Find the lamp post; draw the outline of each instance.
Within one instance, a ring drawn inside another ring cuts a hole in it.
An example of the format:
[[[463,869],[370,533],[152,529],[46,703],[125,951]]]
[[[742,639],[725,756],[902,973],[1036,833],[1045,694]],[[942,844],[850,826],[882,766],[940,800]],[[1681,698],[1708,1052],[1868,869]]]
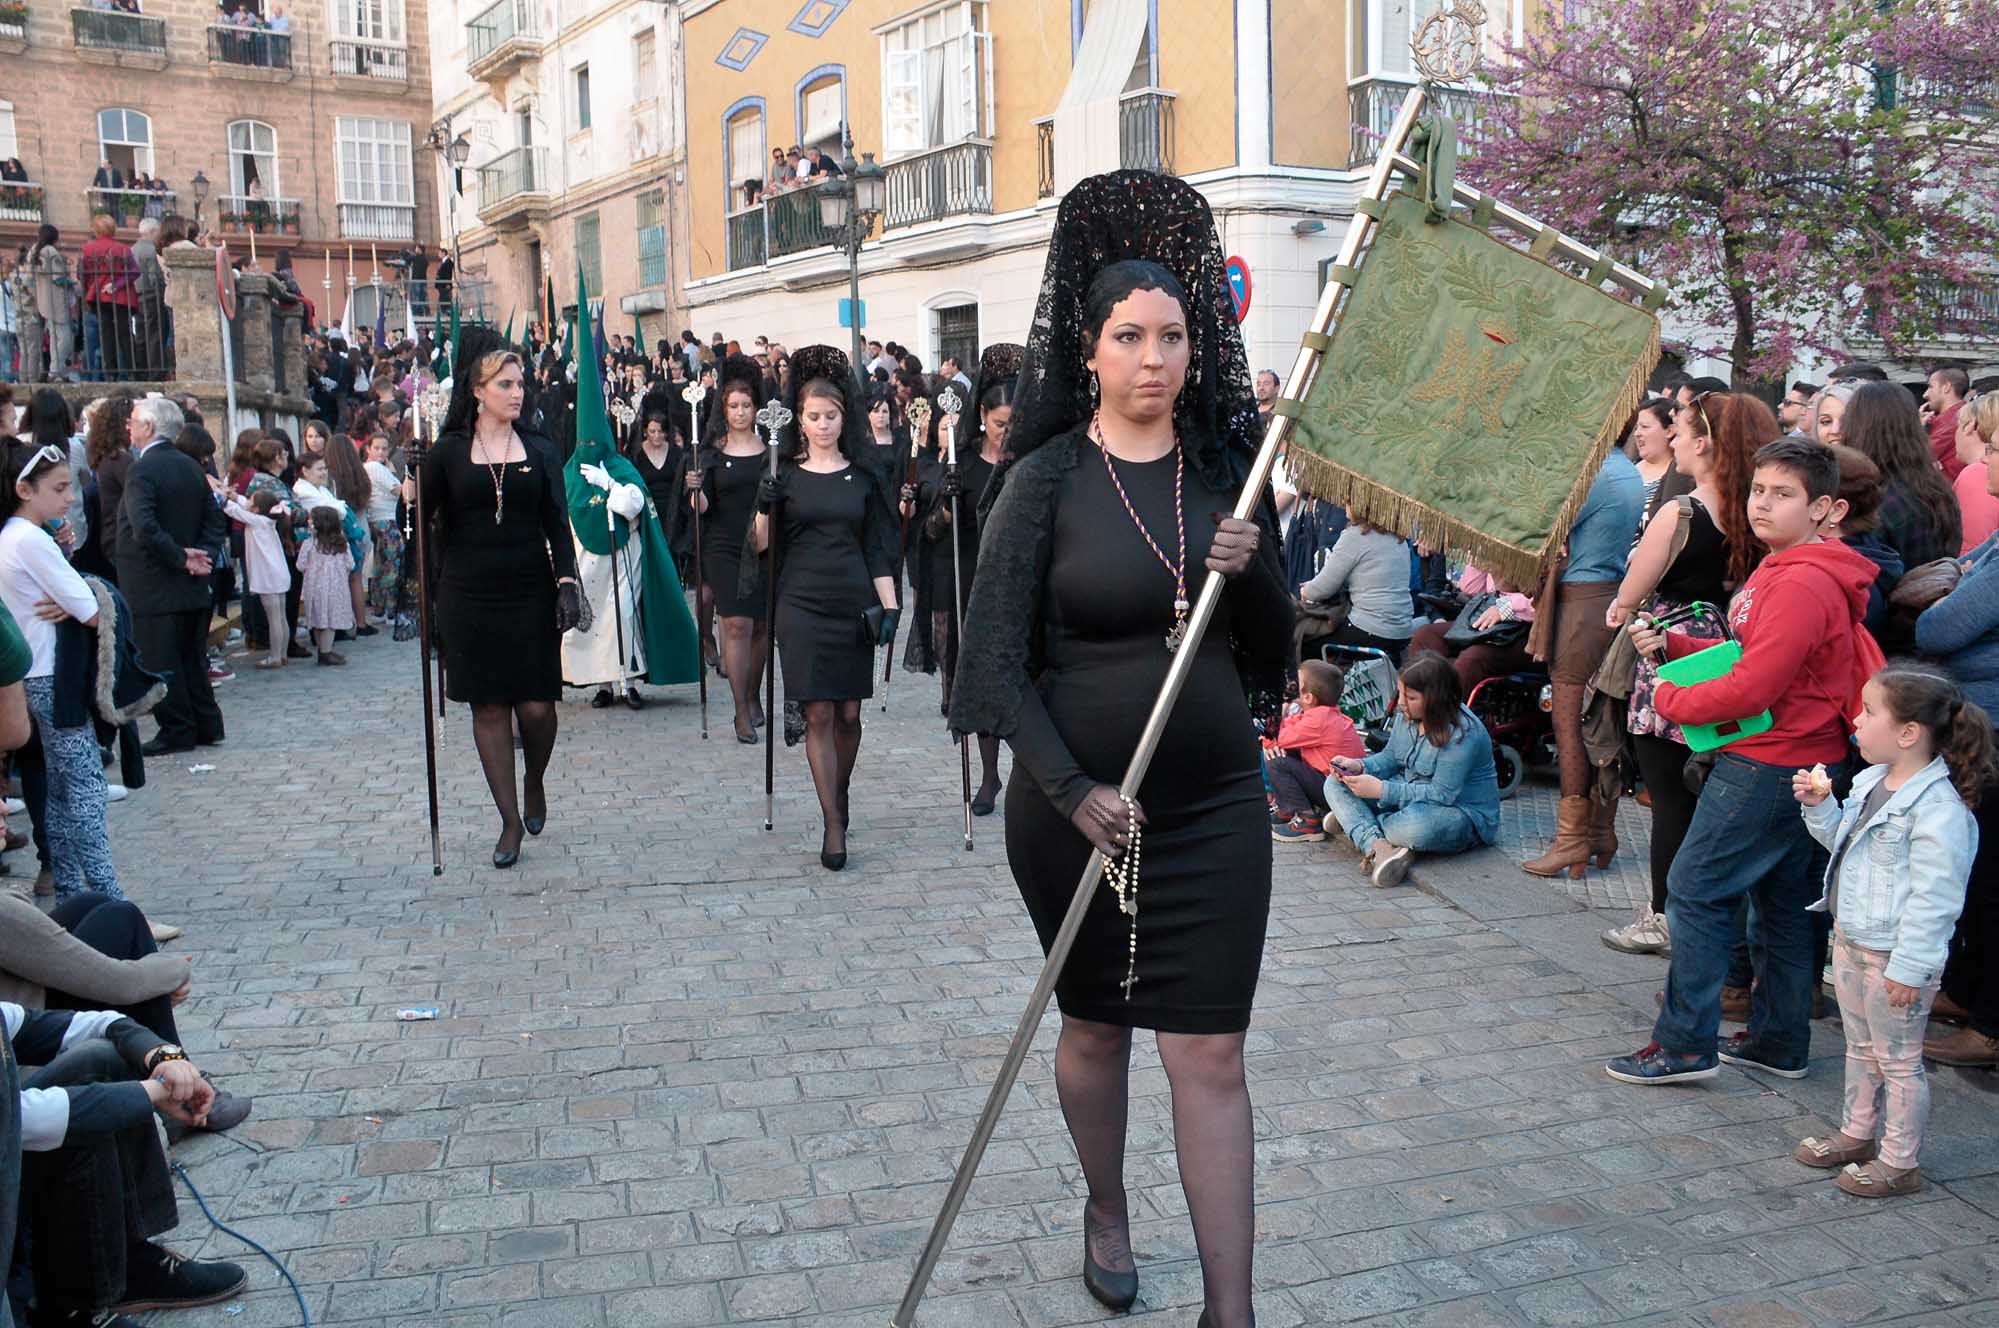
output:
[[[209,191],[210,183],[202,172],[198,168],[190,183],[194,204],[194,218],[195,234],[200,235],[202,208]]]
[[[885,210],[887,174],[876,164],[872,153],[865,153],[861,164],[854,161],[852,131],[843,128],[843,154],[839,173],[818,186],[816,192],[822,226],[846,247],[849,265],[853,371],[858,381],[864,383],[863,342],[858,260],[861,246]]]

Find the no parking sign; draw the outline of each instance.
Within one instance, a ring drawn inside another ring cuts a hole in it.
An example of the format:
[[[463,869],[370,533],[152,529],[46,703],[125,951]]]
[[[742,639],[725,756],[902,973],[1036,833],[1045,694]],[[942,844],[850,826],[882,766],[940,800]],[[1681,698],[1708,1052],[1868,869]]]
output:
[[[1249,266],[1245,260],[1237,256],[1230,256],[1225,263],[1225,275],[1236,321],[1240,324],[1246,317],[1251,305],[1252,283]]]

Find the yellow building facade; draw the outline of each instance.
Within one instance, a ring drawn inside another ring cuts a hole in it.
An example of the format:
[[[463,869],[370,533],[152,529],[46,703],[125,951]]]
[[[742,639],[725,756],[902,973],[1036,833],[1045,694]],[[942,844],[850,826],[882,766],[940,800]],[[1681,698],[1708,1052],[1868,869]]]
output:
[[[705,341],[716,331],[746,344],[759,334],[789,346],[850,340],[839,320],[848,280],[847,253],[821,225],[815,188],[771,191],[773,152],[818,145],[837,160],[842,128],[886,170],[887,208],[860,253],[866,335],[902,343],[932,367],[942,355],[1026,337],[1056,204],[1076,177],[1125,167],[1173,173],[1198,186],[1212,203],[1227,249],[1248,263],[1254,288],[1244,333],[1255,365],[1288,365],[1344,230],[1372,143],[1412,81],[1407,41],[1438,0],[679,0],[677,54],[686,165],[676,208],[686,227],[678,266],[691,328]],[[1519,38],[1520,3],[1488,0],[1488,46]]]

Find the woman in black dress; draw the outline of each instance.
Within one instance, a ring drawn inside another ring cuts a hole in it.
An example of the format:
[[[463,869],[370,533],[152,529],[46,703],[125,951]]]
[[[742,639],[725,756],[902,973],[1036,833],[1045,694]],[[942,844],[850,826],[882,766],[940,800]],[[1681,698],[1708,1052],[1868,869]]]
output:
[[[874,387],[869,389],[867,417],[869,436],[863,450],[868,463],[891,488],[899,487],[909,455],[909,432],[906,424],[896,420],[892,398],[886,388]]]
[[[779,440],[783,460],[777,473],[761,479],[749,547],[759,555],[770,547],[773,521],[777,548],[776,641],[780,651],[786,704],[800,704],[806,724],[807,756],[823,817],[821,863],[835,872],[845,866],[850,786],[861,737],[860,706],[871,695],[876,647],[892,639],[899,605],[895,574],[896,528],[888,493],[876,473],[861,460],[865,425],[846,355],[828,346],[800,348],[793,356],[793,420]]]
[[[1019,460],[1004,465],[988,512],[950,723],[956,733],[996,732],[1011,744],[1018,764],[1007,789],[1007,856],[1044,948],[1053,940],[1093,847],[1117,859],[1094,896],[1056,991],[1063,1017],[1056,1057],[1056,1086],[1088,1186],[1084,1283],[1101,1302],[1127,1308],[1137,1293],[1123,1174],[1131,1029],[1153,1028],[1172,1090],[1176,1148],[1204,1277],[1204,1328],[1251,1325],[1253,1123],[1242,1058],[1267,921],[1271,857],[1256,733],[1280,705],[1292,621],[1267,494],[1253,523],[1229,517],[1261,436],[1240,336],[1223,303],[1223,257],[1205,201],[1181,180],[1128,171],[1081,181],[1061,205],[1006,449]],[[1210,574],[1230,578],[1136,799],[1126,804],[1117,788],[1182,637],[1186,613]],[[1113,888],[1121,880],[1143,905],[1127,916]]]
[[[523,833],[540,834],[548,814],[543,779],[558,731],[555,703],[561,693],[560,635],[579,620],[580,599],[559,454],[545,438],[517,430],[526,397],[522,359],[487,330],[473,329],[463,334],[449,413],[422,467],[423,517],[435,521],[441,570],[437,595],[447,698],[471,705],[475,745],[503,827],[492,857],[495,868],[511,867],[518,859]],[[516,793],[512,734],[518,724],[526,768],[519,798]]]
[[[969,605],[976,573],[981,531],[977,512],[1002,456],[1002,445],[1011,417],[1024,348],[1016,343],[999,343],[985,349],[968,399],[959,401],[960,411],[952,416],[939,404],[934,417],[957,430],[955,471],[946,457],[926,458],[913,499],[905,499],[902,510],[916,522],[916,566],[912,576],[916,627],[905,654],[905,667],[927,673],[942,670],[942,712],[948,716],[959,648],[957,615],[960,605]],[[998,770],[998,737],[982,733],[977,738],[982,764],[981,783],[970,804],[975,816],[990,815],[1002,790]]]
[[[734,733],[739,742],[753,746],[758,740],[755,730],[766,722],[759,699],[769,641],[763,594],[742,592],[744,543],[753,515],[766,450],[756,430],[755,417],[761,405],[760,373],[746,357],[731,356],[720,392],[710,392],[701,404],[703,442],[684,481],[690,507],[700,510],[702,573],[699,607],[702,640],[711,640],[713,619],[719,618],[721,635],[719,671],[728,679],[734,703]]]

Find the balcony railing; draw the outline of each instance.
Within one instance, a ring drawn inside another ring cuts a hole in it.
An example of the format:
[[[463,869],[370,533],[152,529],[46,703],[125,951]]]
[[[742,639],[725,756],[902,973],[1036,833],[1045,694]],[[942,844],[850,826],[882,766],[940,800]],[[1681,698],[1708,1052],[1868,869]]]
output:
[[[1175,147],[1174,92],[1152,87],[1122,95],[1119,108],[1120,160],[1121,167],[1165,174],[1174,174]]]
[[[478,207],[482,213],[512,198],[523,195],[547,195],[551,185],[546,147],[520,147],[504,153],[478,168]]]
[[[727,216],[728,263],[730,271],[763,266],[768,261],[768,243],[765,208],[761,203]]]
[[[1349,168],[1358,168],[1374,161],[1410,88],[1416,85],[1411,81],[1394,78],[1371,77],[1349,85],[1349,115],[1350,131]],[[1491,96],[1455,88],[1433,87],[1430,91],[1457,124],[1461,155],[1474,152],[1492,103]]]
[[[251,68],[290,71],[292,67],[292,35],[288,32],[271,32],[245,26],[226,24],[212,24],[207,28],[208,57],[210,64],[224,64]]]
[[[176,210],[177,193],[173,191],[160,191],[90,188],[86,193],[89,210],[92,214],[110,215],[119,226],[134,228],[142,218],[161,218]]]
[[[1045,198],[1053,196],[1055,187],[1054,142],[1054,121],[1052,116],[1033,121],[1036,132],[1037,197]]]
[[[1988,280],[1963,283],[1928,281],[1921,283],[1924,300],[1934,303],[1938,311],[1938,330],[1947,335],[1988,335],[1999,329],[1999,283]]]
[[[359,77],[406,84],[409,79],[408,51],[405,45],[336,37],[329,44],[329,70],[335,77]]]
[[[9,3],[0,4],[0,43],[6,43],[23,48],[27,41],[28,8],[25,4],[13,0]]]
[[[666,285],[667,259],[665,231],[663,226],[641,228],[639,235],[639,253],[638,257],[639,283],[641,289]]]
[[[836,243],[836,236],[825,228],[819,215],[817,185],[769,196],[761,203],[731,214],[728,218],[729,267],[734,270],[758,266],[775,259]]]
[[[342,239],[409,242],[415,239],[415,208],[413,204],[340,202],[337,206]]]
[[[167,53],[166,23],[164,19],[112,10],[72,8],[73,43],[77,49],[156,58],[163,61]]]
[[[883,230],[931,221],[962,214],[989,214],[992,210],[992,145],[981,141],[965,141],[905,157],[886,163],[886,203]]]
[[[301,201],[296,199],[225,195],[218,198],[217,227],[222,233],[236,235],[257,234],[299,235],[301,226]]]
[[[505,55],[509,47],[518,44],[524,47],[538,46],[541,40],[539,11],[533,0],[500,0],[466,23],[468,68],[476,73],[481,65]]]
[[[0,222],[15,222],[38,223],[45,219],[45,190],[42,183],[15,181],[0,183]]]

